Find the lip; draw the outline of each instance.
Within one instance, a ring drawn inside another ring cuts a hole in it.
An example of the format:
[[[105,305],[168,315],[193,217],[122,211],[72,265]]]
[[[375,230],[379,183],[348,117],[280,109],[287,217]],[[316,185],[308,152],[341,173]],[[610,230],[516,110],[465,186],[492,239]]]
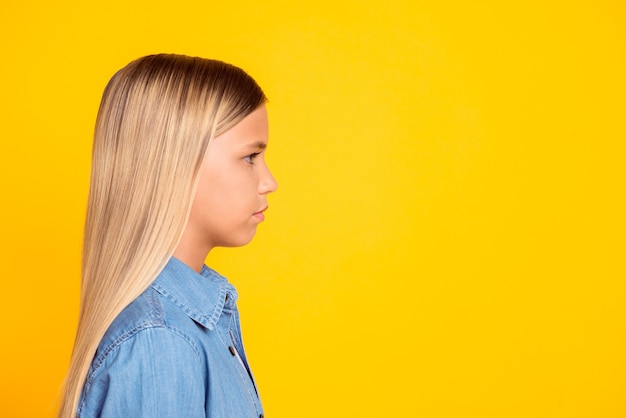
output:
[[[267,210],[268,208],[267,206],[261,210],[260,211],[253,214],[253,217],[257,218],[259,221],[263,221],[265,218],[265,216],[263,212]]]

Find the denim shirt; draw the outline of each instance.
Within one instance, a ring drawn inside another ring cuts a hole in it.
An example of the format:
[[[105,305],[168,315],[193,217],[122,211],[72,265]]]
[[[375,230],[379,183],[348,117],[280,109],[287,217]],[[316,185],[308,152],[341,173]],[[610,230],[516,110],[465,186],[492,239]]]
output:
[[[204,265],[200,275],[175,258],[171,258],[166,266],[149,288],[118,315],[102,339],[90,367],[78,406],[77,416],[82,418],[101,417],[170,417],[255,418],[264,417],[256,386],[243,349],[238,311],[236,306],[237,292],[224,278]]]

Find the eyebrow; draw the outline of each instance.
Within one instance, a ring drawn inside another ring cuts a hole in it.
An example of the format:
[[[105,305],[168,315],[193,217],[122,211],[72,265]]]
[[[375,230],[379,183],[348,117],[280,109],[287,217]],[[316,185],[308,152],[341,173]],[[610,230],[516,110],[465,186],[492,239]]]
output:
[[[254,150],[263,150],[267,148],[267,143],[261,142],[260,141],[258,142],[247,144],[245,148],[247,149]]]

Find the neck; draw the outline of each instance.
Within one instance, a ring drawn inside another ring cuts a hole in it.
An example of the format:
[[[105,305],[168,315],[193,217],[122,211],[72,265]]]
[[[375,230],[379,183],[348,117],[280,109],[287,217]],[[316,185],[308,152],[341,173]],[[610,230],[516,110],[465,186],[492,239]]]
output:
[[[211,248],[200,245],[192,245],[186,240],[182,240],[172,255],[198,273],[200,273],[204,264],[206,258]]]

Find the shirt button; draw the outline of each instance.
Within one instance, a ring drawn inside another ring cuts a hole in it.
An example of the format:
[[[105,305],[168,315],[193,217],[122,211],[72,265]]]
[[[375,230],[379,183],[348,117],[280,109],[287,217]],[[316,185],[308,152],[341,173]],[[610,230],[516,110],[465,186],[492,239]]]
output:
[[[229,346],[228,348],[230,352],[233,355],[231,356],[236,356],[236,351],[234,347],[233,346]]]

